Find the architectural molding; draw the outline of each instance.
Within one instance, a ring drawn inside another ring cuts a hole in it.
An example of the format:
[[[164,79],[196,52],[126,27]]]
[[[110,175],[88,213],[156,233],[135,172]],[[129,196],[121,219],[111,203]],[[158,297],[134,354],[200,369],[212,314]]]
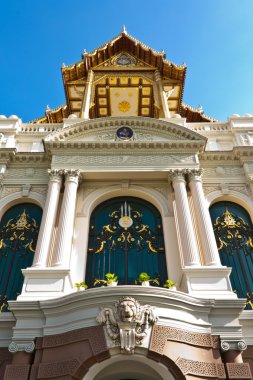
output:
[[[34,191],[30,191],[28,196],[23,196],[22,193],[21,188],[20,191],[11,192],[10,194],[5,196],[1,199],[0,200],[0,219],[2,216],[8,209],[16,204],[24,203],[28,202],[37,204],[38,205],[42,208],[44,207],[45,200],[45,196],[41,194]]]
[[[118,196],[129,196],[138,197],[146,200],[153,204],[156,208],[160,211],[161,215],[165,217],[173,215],[171,210],[169,210],[168,202],[164,195],[159,192],[153,188],[132,184],[127,187],[123,187],[119,184],[100,188],[90,192],[86,198],[84,199],[82,208],[81,208],[83,216],[89,216],[94,208],[99,204],[108,199]]]

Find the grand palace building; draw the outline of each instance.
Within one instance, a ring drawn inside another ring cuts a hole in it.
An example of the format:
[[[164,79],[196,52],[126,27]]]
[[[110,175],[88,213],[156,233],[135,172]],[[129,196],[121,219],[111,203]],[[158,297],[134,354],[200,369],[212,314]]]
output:
[[[91,52],[84,51],[80,61],[69,66],[61,66],[66,103],[53,110],[47,107],[45,115],[25,124],[16,115],[0,117],[0,380],[177,380],[252,379],[253,369],[253,116],[234,114],[223,123],[204,114],[202,107],[195,109],[182,102],[187,67],[170,62],[163,51],[157,52],[128,34],[125,28],[118,36]]]

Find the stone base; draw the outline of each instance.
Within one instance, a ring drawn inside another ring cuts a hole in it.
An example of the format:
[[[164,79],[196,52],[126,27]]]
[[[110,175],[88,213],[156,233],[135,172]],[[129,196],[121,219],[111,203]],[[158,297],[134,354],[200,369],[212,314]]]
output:
[[[73,285],[70,276],[70,269],[48,268],[30,268],[28,269],[23,269],[22,272],[24,276],[24,282],[22,291],[21,295],[18,296],[17,301],[34,300],[45,300],[51,298],[59,297],[71,292],[71,289],[73,289]]]
[[[187,267],[183,269],[183,279],[181,289],[185,292],[195,297],[206,298],[221,299],[225,298],[236,299],[237,295],[233,291],[229,280],[229,276],[231,272],[232,268],[222,267],[216,267],[202,266],[200,267]]]

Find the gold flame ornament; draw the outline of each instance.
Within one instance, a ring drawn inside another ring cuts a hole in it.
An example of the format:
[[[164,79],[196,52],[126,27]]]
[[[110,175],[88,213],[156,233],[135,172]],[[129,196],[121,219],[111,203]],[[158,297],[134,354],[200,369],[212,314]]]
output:
[[[132,226],[133,222],[132,218],[131,217],[131,209],[129,204],[128,207],[126,201],[121,207],[121,218],[119,220],[119,224],[121,227],[126,229]]]

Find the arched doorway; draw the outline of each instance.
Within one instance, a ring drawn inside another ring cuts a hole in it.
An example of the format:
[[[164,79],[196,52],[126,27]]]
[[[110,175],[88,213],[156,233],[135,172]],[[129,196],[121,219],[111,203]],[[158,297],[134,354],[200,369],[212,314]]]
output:
[[[136,354],[129,356],[124,355],[120,354],[114,354],[111,358],[96,364],[91,367],[88,372],[83,378],[83,380],[175,380],[175,376],[168,370],[167,366],[152,360],[141,354]]]
[[[0,312],[8,311],[8,300],[15,300],[21,292],[24,279],[21,270],[32,265],[42,214],[42,209],[37,205],[30,203],[23,203],[11,207],[3,216],[0,225]]]
[[[228,267],[232,267],[232,272],[230,277],[232,288],[239,298],[247,298],[246,309],[253,310],[253,227],[250,216],[244,208],[233,202],[225,201],[221,201],[214,204],[210,208],[210,212],[215,233],[216,241],[222,264]]]
[[[141,272],[146,272],[153,278],[158,278],[161,285],[167,278],[167,273],[163,235],[162,221],[159,211],[150,203],[144,200],[133,197],[118,197],[113,199],[106,201],[96,207],[91,216],[90,222],[89,237],[86,273],[86,281],[89,286],[93,286],[94,278],[103,279],[106,273],[114,273],[118,276],[119,284],[134,284],[136,279]]]

